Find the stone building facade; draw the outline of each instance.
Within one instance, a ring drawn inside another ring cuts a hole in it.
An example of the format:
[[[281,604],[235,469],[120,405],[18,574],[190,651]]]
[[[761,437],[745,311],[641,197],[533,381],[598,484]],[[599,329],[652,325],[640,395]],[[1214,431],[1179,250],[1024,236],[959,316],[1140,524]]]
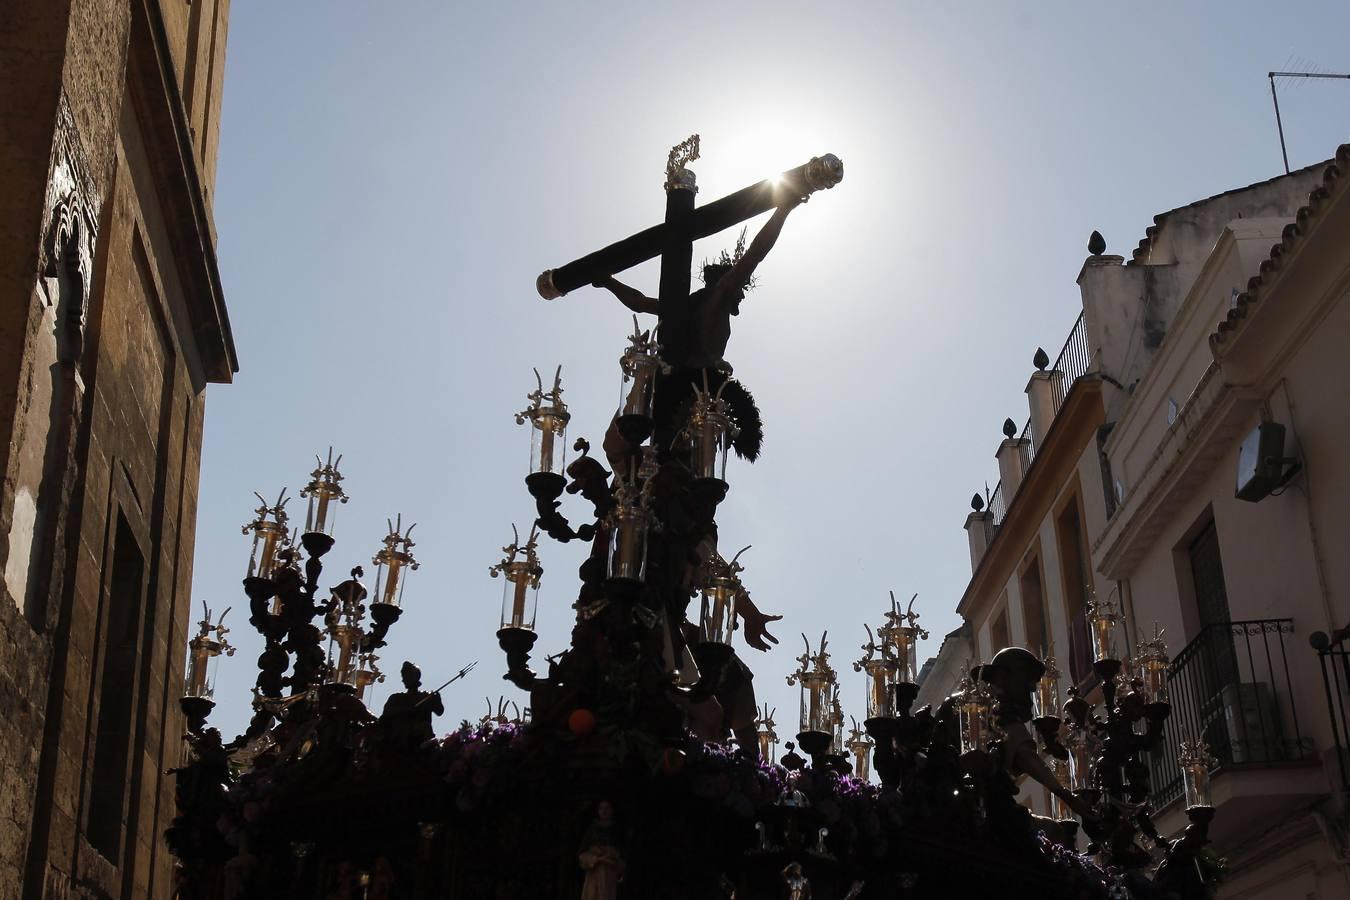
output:
[[[0,898],[168,897],[173,865],[160,837],[173,814],[172,786],[161,774],[180,760],[182,723],[178,707],[188,626],[198,475],[206,383],[228,382],[238,368],[215,259],[210,189],[214,181],[229,0],[10,0],[0,5],[0,427],[0,768]]]
[[[1215,845],[1230,863],[1221,898],[1350,897],[1350,821],[1343,798],[1348,704],[1331,704],[1311,641],[1350,622],[1350,568],[1332,548],[1346,543],[1344,510],[1350,499],[1345,441],[1350,440],[1350,371],[1343,348],[1350,333],[1350,259],[1343,250],[1350,223],[1349,144],[1328,162],[1160,213],[1129,258],[1099,252],[1089,256],[1078,276],[1083,311],[1058,356],[1039,352],[1027,386],[1029,417],[1024,428],[1009,419],[995,453],[1001,481],[991,496],[976,496],[966,522],[973,575],[957,608],[965,623],[945,641],[923,686],[924,697],[941,698],[955,687],[957,658],[987,660],[1002,646],[1021,646],[1055,655],[1062,681],[1099,701],[1086,609],[1089,598],[1110,600],[1124,615],[1123,656],[1160,627],[1171,653],[1168,681],[1172,710],[1165,745],[1152,761],[1150,809],[1164,836],[1185,827],[1177,742],[1204,739],[1214,753]],[[1245,468],[1262,428],[1284,436],[1275,456],[1288,481],[1253,492]],[[1049,812],[1048,794],[1026,781],[1021,800],[1039,813]]]

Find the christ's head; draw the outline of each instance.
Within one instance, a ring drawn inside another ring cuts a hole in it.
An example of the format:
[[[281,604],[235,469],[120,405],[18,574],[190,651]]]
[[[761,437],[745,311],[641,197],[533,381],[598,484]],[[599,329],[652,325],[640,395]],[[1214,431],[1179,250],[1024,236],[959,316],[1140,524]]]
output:
[[[732,268],[730,264],[718,262],[704,265],[703,270],[704,287],[710,291],[716,288],[721,279],[729,274]],[[738,315],[740,303],[745,298],[746,285],[737,285],[727,293],[731,315]]]

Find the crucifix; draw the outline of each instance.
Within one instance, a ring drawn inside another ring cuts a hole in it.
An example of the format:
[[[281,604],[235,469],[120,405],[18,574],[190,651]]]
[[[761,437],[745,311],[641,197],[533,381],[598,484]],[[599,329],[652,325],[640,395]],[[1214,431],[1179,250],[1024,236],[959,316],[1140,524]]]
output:
[[[636,303],[624,302],[635,310],[656,313],[662,326],[661,337],[670,361],[677,366],[687,364],[684,358],[699,354],[688,346],[687,324],[677,325],[671,320],[688,317],[693,241],[719,232],[775,208],[791,208],[812,193],[838,185],[843,176],[843,164],[833,153],[818,157],[774,179],[767,179],[695,209],[696,177],[686,165],[699,158],[699,135],[694,135],[671,150],[666,171],[666,210],[663,222],[539,276],[535,287],[544,299],[554,299],[587,284],[606,284],[615,274],[660,255],[661,263],[658,299],[647,308],[639,308],[642,295],[632,292]],[[699,359],[694,365],[707,366],[717,361]]]

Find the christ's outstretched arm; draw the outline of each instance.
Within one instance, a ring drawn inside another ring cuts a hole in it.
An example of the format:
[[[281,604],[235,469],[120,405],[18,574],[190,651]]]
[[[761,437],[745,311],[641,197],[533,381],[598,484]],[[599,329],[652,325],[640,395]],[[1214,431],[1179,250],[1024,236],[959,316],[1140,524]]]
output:
[[[610,276],[606,276],[593,282],[593,286],[607,289],[617,297],[627,308],[636,313],[642,313],[659,314],[659,305],[658,301],[625,284]]]
[[[714,290],[713,302],[718,308],[734,303],[735,289],[741,288],[748,283],[758,265],[768,254],[776,242],[789,213],[804,201],[806,197],[794,197],[777,207],[770,218],[757,234],[741,258],[726,275],[719,279]]]

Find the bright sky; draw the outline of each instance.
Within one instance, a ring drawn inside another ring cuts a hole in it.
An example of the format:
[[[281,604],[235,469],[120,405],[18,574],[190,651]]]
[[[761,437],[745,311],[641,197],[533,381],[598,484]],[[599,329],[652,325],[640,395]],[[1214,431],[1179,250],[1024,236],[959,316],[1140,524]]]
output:
[[[538,368],[562,367],[576,435],[598,444],[618,396],[618,365],[631,317],[609,294],[587,288],[547,304],[533,290],[536,275],[660,220],[666,152],[692,132],[702,134],[701,203],[830,151],[844,159],[845,181],[794,212],[737,320],[727,356],[756,395],[766,421],[765,455],[753,466],[733,458],[718,523],[727,548],[752,544],[744,580],[762,609],[784,614],[772,654],[743,649],[761,699],[777,707],[780,735],[794,730],[797,692],[784,683],[802,638],[829,629],[848,713],[862,718],[863,680],[849,665],[893,590],[917,603],[935,650],[970,575],[964,520],[971,494],[994,482],[1001,421],[1027,417],[1024,389],[1037,345],[1055,355],[1081,307],[1075,282],[1093,228],[1126,256],[1156,213],[1282,172],[1266,71],[1301,68],[1349,72],[1350,5],[1135,3],[1124,17],[1091,16],[1083,3],[1026,3],[450,4],[427,2],[232,5],[215,210],[221,271],[241,365],[235,384],[209,388],[193,595],[231,613],[239,655],[223,661],[213,722],[230,736],[244,727],[261,641],[248,625],[242,589],[254,492],[297,491],[330,443],[341,453],[349,492],[323,582],[330,586],[376,551],[388,515],[417,521],[417,572],[383,660],[393,690],[402,659],[418,661],[432,686],[473,658],[480,668],[447,692],[442,730],[483,714],[485,695],[524,698],[500,677],[506,666],[495,640],[502,582],[487,577],[515,523],[529,525],[528,430],[513,423]],[[1293,167],[1329,157],[1350,125],[1350,82],[1282,82],[1280,99]],[[545,541],[536,660],[566,646],[583,547]],[[651,263],[620,276],[654,294],[658,270]],[[696,247],[696,261],[735,242],[731,231]],[[563,510],[576,524],[588,508],[572,498]]]

